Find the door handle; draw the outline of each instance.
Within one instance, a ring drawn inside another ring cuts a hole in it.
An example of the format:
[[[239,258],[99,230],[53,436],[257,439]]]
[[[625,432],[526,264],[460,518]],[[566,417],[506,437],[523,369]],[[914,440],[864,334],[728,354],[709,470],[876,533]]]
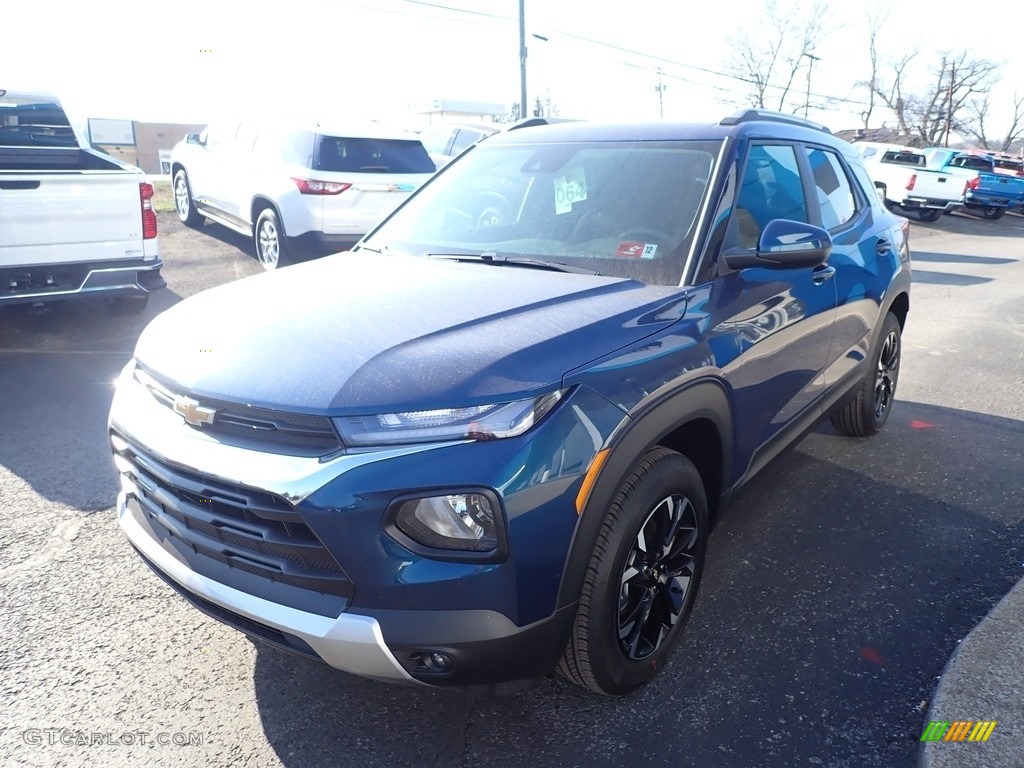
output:
[[[823,265],[816,268],[815,269],[812,276],[812,281],[817,285],[822,284],[833,278],[836,273],[835,267],[827,265]]]
[[[879,238],[876,244],[876,252],[881,255],[885,255],[887,253],[892,249],[892,245],[891,241],[885,238]]]

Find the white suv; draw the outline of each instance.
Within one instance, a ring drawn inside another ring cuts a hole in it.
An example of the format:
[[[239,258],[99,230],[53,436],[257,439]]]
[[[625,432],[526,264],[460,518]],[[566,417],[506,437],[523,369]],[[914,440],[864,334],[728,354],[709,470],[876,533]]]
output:
[[[197,227],[208,218],[254,239],[258,259],[269,271],[304,256],[319,255],[348,249],[436,171],[435,165],[415,133],[373,122],[340,124],[311,120],[282,118],[232,121],[208,126],[201,134],[190,134],[173,149],[171,169],[177,215],[185,225]]]

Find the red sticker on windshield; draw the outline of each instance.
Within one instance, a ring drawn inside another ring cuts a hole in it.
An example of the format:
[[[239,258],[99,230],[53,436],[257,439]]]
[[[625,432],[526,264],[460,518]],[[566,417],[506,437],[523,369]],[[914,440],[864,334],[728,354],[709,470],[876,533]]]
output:
[[[619,244],[616,256],[627,258],[640,258],[644,250],[645,245],[643,242],[625,241]]]

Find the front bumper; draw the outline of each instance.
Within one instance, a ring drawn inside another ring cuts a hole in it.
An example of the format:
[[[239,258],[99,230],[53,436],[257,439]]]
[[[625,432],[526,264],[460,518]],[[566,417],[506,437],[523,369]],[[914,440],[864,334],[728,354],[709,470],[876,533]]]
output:
[[[167,286],[160,272],[163,266],[162,259],[148,260],[136,260],[125,262],[114,262],[11,267],[0,269],[0,305],[63,300],[79,297],[96,296],[111,297],[148,294]]]
[[[301,652],[308,648],[321,659],[335,668],[369,678],[412,683],[417,683],[398,663],[385,644],[378,622],[371,617],[344,613],[334,619],[287,607],[229,587],[198,574],[170,555],[138,524],[128,507],[128,495],[122,491],[118,498],[118,517],[121,528],[131,543],[153,569],[199,608],[249,634],[274,642],[274,632],[284,636],[276,644]]]
[[[527,437],[481,443],[463,441],[316,457],[277,454],[225,442],[206,430],[194,428],[135,381],[128,366],[118,383],[110,417],[111,441],[123,482],[118,504],[120,527],[146,562],[196,607],[243,632],[363,677],[459,688],[512,687],[543,676],[558,663],[575,614],[576,604],[556,605],[561,574],[577,518],[573,502],[598,437],[619,421],[622,412],[596,396],[582,391]],[[413,489],[478,485],[486,477],[485,486],[501,489],[512,552],[499,563],[443,562],[412,552],[386,535],[382,518],[392,499]],[[313,532],[326,552],[344,569],[336,579],[351,579],[332,595],[312,581],[330,586],[330,574],[309,572],[308,562],[295,569],[287,554],[298,542],[257,518],[269,511],[271,519]],[[435,652],[452,661],[448,669],[435,669],[421,662]],[[234,503],[245,508],[246,517],[229,518],[219,505]],[[267,537],[254,547],[231,537],[238,533]]]

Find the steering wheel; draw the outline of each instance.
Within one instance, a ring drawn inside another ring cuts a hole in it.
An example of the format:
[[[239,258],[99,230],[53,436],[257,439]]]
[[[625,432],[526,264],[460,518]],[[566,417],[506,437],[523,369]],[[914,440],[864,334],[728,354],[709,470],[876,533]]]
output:
[[[514,219],[509,203],[503,196],[497,193],[484,193],[479,196],[478,202],[484,206],[477,215],[476,226],[494,226],[513,223]]]
[[[625,240],[642,241],[646,243],[653,242],[663,245],[672,242],[672,236],[665,232],[654,228],[646,227],[632,227],[619,234],[619,240]]]

